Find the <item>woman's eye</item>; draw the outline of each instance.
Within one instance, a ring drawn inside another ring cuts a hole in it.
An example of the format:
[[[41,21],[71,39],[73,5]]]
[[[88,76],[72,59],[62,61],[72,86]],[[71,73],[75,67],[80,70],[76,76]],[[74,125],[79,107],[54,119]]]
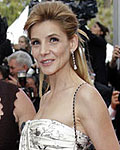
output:
[[[39,41],[31,41],[31,45],[36,45],[40,44]]]
[[[57,38],[50,38],[50,42],[58,42],[60,40]]]

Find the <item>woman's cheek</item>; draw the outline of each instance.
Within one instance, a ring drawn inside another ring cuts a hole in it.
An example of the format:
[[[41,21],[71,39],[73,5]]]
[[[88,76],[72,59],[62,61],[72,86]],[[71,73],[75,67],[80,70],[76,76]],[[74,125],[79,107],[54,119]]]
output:
[[[32,54],[35,59],[37,59],[37,58],[39,54],[38,50],[33,48],[32,49]]]

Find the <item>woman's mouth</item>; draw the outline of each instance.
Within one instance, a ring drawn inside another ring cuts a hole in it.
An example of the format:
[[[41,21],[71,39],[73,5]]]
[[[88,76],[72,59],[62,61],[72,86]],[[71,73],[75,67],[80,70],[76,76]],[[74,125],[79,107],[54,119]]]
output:
[[[45,66],[47,66],[51,65],[54,60],[52,59],[46,59],[48,60],[44,60],[40,61],[41,64]]]

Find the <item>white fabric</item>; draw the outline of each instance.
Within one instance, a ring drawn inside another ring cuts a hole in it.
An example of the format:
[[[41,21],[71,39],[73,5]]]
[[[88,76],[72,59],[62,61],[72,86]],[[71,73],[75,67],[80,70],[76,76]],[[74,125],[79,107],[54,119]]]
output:
[[[112,120],[116,119],[115,118],[116,112],[116,110],[114,110],[111,106],[111,104],[108,109],[111,119]]]
[[[106,52],[106,60],[105,61],[106,63],[111,61],[112,57],[113,49],[114,49],[113,45],[112,45],[109,43],[107,43],[106,49],[107,47]]]
[[[26,122],[26,124],[23,129],[21,136],[19,150],[45,150],[43,149],[48,150],[77,150],[75,144],[75,136],[74,129],[57,121],[48,119],[42,119],[38,120],[34,120]],[[91,145],[92,145],[90,140],[89,137],[79,131],[77,131],[78,141],[79,144],[81,145],[80,150],[88,150]]]
[[[26,35],[26,34],[23,28],[24,28],[25,23],[28,17],[29,7],[30,6],[26,6],[26,7],[17,19],[8,27],[7,32],[7,39],[11,40],[11,43],[16,44],[18,43],[18,40],[20,36],[25,35]]]

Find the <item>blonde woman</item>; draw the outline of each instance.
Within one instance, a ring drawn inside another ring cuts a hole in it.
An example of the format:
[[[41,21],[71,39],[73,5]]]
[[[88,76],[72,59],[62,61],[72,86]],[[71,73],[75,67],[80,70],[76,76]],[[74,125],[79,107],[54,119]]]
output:
[[[78,22],[75,15],[66,5],[61,2],[41,2],[33,7],[33,9],[25,25],[25,30],[28,30],[28,35],[31,41],[32,49],[32,53],[38,64],[42,73],[48,76],[49,86],[50,84],[50,89],[47,93],[43,95],[41,99],[40,108],[37,114],[34,118],[34,120],[26,122],[26,124],[23,129],[21,137],[19,150],[27,149],[31,149],[35,150],[39,149],[54,150],[71,150],[75,149],[84,150],[94,149],[99,150],[119,150],[119,145],[106,107],[100,95],[92,85],[88,74],[86,62],[83,52],[79,53],[80,47],[80,43],[81,39],[78,34]]]

